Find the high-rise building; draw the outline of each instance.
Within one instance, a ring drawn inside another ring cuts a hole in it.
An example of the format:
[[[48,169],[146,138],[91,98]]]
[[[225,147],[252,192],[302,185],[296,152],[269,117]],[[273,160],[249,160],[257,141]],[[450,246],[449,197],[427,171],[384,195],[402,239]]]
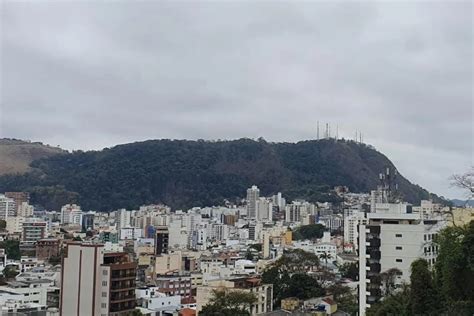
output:
[[[30,196],[28,192],[5,192],[5,196],[14,200],[17,210],[24,203],[28,204],[29,202]]]
[[[75,204],[65,204],[61,209],[61,216],[60,218],[61,224],[66,225],[74,225],[81,226],[82,224],[82,218],[83,214],[81,210],[80,206],[79,206]]]
[[[22,250],[27,251],[35,251],[36,243],[37,241],[46,237],[47,226],[46,222],[36,218],[27,218],[22,224],[22,238],[20,246]]]
[[[366,309],[380,300],[383,286],[380,280],[380,273],[396,267],[399,271],[396,283],[409,282],[411,263],[420,257],[426,259],[431,266],[435,263],[438,249],[433,240],[446,223],[439,215],[427,218],[418,213],[412,213],[412,205],[399,203],[376,203],[375,212],[367,213],[366,221],[362,222],[358,228],[359,250],[359,315],[365,315]]]
[[[169,232],[168,227],[164,226],[158,226],[157,228],[156,226],[155,243],[155,255],[167,254],[168,253],[169,243]]]
[[[257,214],[256,215],[256,219],[260,221],[272,221],[273,209],[273,203],[269,201],[265,198],[259,198],[256,203],[256,210]]]
[[[119,232],[121,228],[131,226],[131,211],[127,211],[126,209],[121,209],[116,212],[117,225],[117,229]]]
[[[16,215],[16,205],[15,200],[4,195],[0,194],[0,219],[5,220],[5,222],[8,218]]]
[[[34,208],[33,206],[28,204],[28,202],[22,202],[21,205],[17,205],[17,216],[22,217],[29,217],[33,216],[34,212]]]
[[[103,244],[69,243],[66,247],[61,274],[60,315],[74,315],[78,316],[85,315],[100,316],[104,315],[117,316],[128,315],[135,307],[135,293],[136,263],[132,262],[127,253],[105,253]]]
[[[247,217],[253,219],[257,218],[256,217],[257,205],[257,200],[259,199],[259,195],[260,191],[256,185],[253,186],[247,190]]]
[[[91,212],[87,212],[89,213],[83,214],[82,219],[82,230],[85,231],[93,230],[94,228],[94,221],[95,213]]]

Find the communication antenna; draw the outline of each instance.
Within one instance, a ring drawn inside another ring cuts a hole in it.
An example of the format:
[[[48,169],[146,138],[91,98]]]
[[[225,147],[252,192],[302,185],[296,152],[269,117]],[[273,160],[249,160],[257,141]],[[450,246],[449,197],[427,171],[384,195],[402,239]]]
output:
[[[317,140],[321,139],[320,138],[319,131],[319,121],[317,121]]]
[[[336,126],[336,140],[338,140],[338,123]]]

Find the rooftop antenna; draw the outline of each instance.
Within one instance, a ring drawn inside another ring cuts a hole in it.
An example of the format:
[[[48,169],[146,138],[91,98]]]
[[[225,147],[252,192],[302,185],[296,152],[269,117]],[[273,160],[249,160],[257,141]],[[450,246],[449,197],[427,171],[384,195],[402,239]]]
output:
[[[326,125],[326,129],[325,138],[327,139],[329,135],[328,130],[329,132],[329,127],[327,122]]]
[[[331,136],[331,128],[329,123],[329,132],[328,137],[330,140]]]
[[[338,140],[338,123],[336,126],[336,140]]]
[[[319,131],[319,121],[317,121],[317,140],[321,139],[320,138]]]

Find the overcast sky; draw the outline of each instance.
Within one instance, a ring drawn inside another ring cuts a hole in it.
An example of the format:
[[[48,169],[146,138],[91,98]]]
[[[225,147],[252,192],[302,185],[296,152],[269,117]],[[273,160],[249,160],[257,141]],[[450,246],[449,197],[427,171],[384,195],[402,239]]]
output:
[[[338,124],[340,137],[353,138],[356,130],[363,131],[364,140],[388,156],[408,179],[436,193],[450,197],[462,197],[463,193],[449,187],[447,177],[466,170],[473,164],[473,9],[471,1],[406,1],[376,2],[333,1],[227,2],[89,1],[1,1],[1,55],[0,136],[41,141],[68,149],[99,149],[121,143],[158,138],[213,139],[256,138],[261,136],[270,141],[295,141],[316,138],[316,121],[331,123],[333,132]]]

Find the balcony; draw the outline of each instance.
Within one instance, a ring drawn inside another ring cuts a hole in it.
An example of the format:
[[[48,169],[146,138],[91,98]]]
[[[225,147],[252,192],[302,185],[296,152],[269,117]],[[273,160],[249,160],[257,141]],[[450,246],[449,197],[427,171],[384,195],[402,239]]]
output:
[[[366,254],[367,255],[368,255],[370,259],[376,260],[380,260],[381,256],[381,252],[378,250],[367,249]]]
[[[132,281],[116,281],[112,282],[111,287],[111,291],[122,291],[126,290],[135,289],[136,285],[134,280]]]
[[[381,229],[379,225],[371,225],[373,226],[368,226],[369,232],[372,234],[380,235]]]
[[[371,247],[378,248],[380,247],[381,243],[379,238],[373,238],[369,240],[366,243],[366,245]]]
[[[122,303],[111,304],[110,311],[111,313],[122,312],[132,310],[135,308],[135,301],[132,302]]]
[[[368,263],[365,265],[371,269],[369,271],[373,273],[380,273],[381,269],[381,265],[378,263]]]
[[[117,303],[124,302],[137,299],[136,298],[135,295],[112,295],[110,299],[111,301],[111,303]]]

